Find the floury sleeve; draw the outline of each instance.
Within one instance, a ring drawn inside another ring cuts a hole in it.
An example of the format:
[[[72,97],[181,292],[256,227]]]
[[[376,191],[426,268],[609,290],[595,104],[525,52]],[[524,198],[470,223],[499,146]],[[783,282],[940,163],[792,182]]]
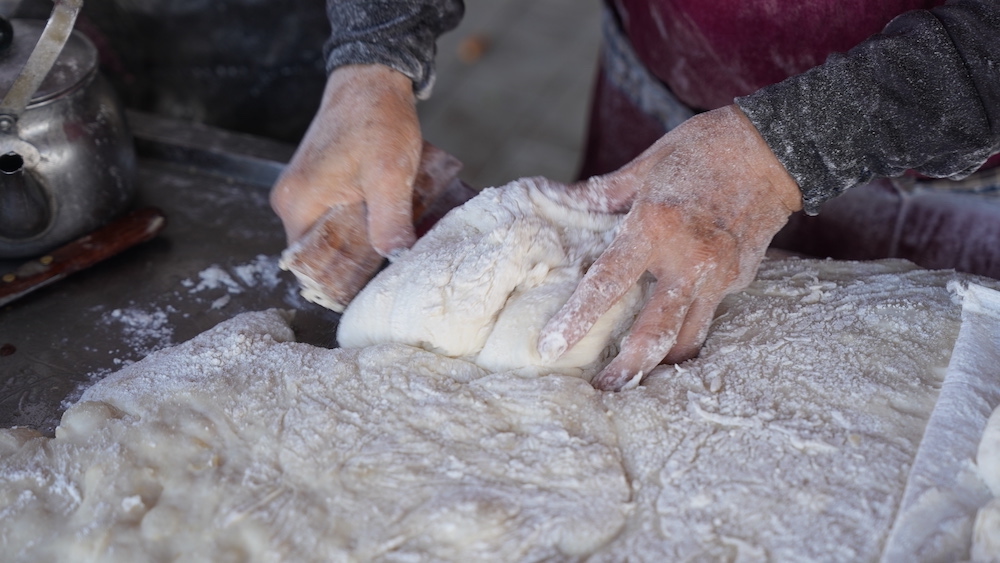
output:
[[[385,0],[379,1],[327,0],[327,12],[331,25],[331,36],[325,46],[328,73],[340,66],[351,64],[380,64],[393,68],[412,79],[417,97],[423,99],[429,95],[434,79],[435,42],[439,36],[457,26],[464,12],[464,3],[460,0]]]
[[[913,11],[897,17],[881,32],[846,53],[831,55],[823,65],[736,100],[801,188],[805,212],[815,214],[823,202],[877,176],[898,176],[910,168],[928,176],[961,178],[977,169],[988,157],[1000,150],[1000,0],[959,0],[928,11]]]

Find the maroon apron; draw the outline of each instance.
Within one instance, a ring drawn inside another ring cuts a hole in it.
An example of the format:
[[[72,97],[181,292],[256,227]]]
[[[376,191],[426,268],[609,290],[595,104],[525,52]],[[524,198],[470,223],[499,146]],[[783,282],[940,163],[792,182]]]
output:
[[[696,111],[715,109],[732,103],[735,97],[742,96],[823,63],[831,53],[845,51],[881,30],[896,16],[906,11],[932,7],[944,2],[931,0],[608,0],[611,15],[642,65],[683,104]],[[630,100],[619,84],[611,84],[603,67],[595,93],[583,176],[611,171],[631,160],[665,132],[665,128]]]

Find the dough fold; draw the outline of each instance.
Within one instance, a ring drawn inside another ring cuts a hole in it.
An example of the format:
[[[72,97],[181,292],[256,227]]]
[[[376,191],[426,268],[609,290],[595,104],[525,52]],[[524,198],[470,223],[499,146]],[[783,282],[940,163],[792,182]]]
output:
[[[591,213],[565,207],[545,196],[538,185],[547,180],[527,178],[499,188],[486,188],[480,195],[451,212],[405,254],[378,275],[348,306],[338,328],[338,343],[344,347],[361,347],[390,342],[403,343],[449,357],[467,359],[490,371],[520,370],[531,374],[558,373],[591,379],[617,354],[620,343],[648,295],[652,280],[646,276],[599,320],[585,338],[555,362],[545,364],[536,350],[538,336],[545,323],[568,299],[587,270],[612,241],[622,216]]]

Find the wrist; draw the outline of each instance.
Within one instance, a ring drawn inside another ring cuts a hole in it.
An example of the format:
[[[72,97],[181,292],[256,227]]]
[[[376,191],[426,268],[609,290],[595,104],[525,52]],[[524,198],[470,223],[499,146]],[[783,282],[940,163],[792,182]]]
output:
[[[753,168],[758,171],[766,179],[765,184],[767,196],[785,209],[788,214],[801,210],[803,206],[801,190],[797,183],[777,157],[755,126],[737,105],[733,104],[722,109],[732,113],[732,118],[737,122],[740,130],[744,131],[748,139],[749,150],[745,157]]]
[[[335,105],[340,103],[345,95],[358,94],[374,99],[389,95],[400,100],[415,104],[416,98],[413,92],[413,83],[410,78],[398,71],[387,66],[379,64],[366,64],[362,65],[347,65],[339,67],[330,73],[327,81],[323,99],[323,106]]]

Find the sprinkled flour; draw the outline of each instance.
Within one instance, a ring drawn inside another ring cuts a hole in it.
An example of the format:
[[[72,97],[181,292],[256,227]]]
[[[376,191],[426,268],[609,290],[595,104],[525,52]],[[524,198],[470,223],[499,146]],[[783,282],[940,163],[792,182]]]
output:
[[[101,317],[101,326],[117,334],[114,339],[122,342],[124,348],[110,351],[117,356],[113,360],[115,365],[131,364],[132,358],[141,357],[174,344],[174,328],[172,317],[182,314],[178,308],[186,301],[202,302],[202,296],[210,294],[206,309],[210,311],[226,308],[235,296],[251,290],[274,291],[285,281],[281,278],[276,256],[259,255],[249,262],[226,267],[214,263],[198,273],[198,282],[186,278],[179,283],[186,291],[180,294],[181,302],[169,295],[159,301],[141,304],[131,302],[128,306],[104,312]],[[296,297],[290,300],[289,306],[300,306],[303,302]],[[294,288],[290,286],[288,294],[292,296]]]
[[[151,310],[143,309],[134,305],[124,309],[115,309],[106,313],[102,317],[102,323],[108,326],[118,328],[121,332],[122,342],[129,352],[141,356],[147,355],[153,351],[172,345],[173,327],[169,321],[169,315],[175,310],[155,308]]]
[[[209,290],[224,288],[229,294],[242,294],[246,288],[261,287],[268,289],[275,289],[282,281],[279,275],[280,269],[277,265],[277,257],[271,257],[264,255],[258,255],[254,260],[248,263],[234,266],[228,271],[220,265],[214,264],[198,273],[198,283],[188,279],[181,281],[183,286],[189,289],[189,293],[194,294]]]
[[[243,314],[182,345],[153,354],[96,384],[66,414],[54,440],[20,429],[0,432],[0,542],[10,560],[252,559],[257,560],[532,560],[649,561],[750,559],[861,561],[878,559],[959,327],[959,309],[944,286],[957,274],[921,270],[903,261],[867,263],[791,260],[765,263],[755,284],[725,301],[701,356],[680,366],[659,368],[636,389],[600,394],[578,377],[556,374],[535,377],[518,372],[489,372],[472,363],[397,344],[330,350],[294,343],[286,315],[275,311]]]

